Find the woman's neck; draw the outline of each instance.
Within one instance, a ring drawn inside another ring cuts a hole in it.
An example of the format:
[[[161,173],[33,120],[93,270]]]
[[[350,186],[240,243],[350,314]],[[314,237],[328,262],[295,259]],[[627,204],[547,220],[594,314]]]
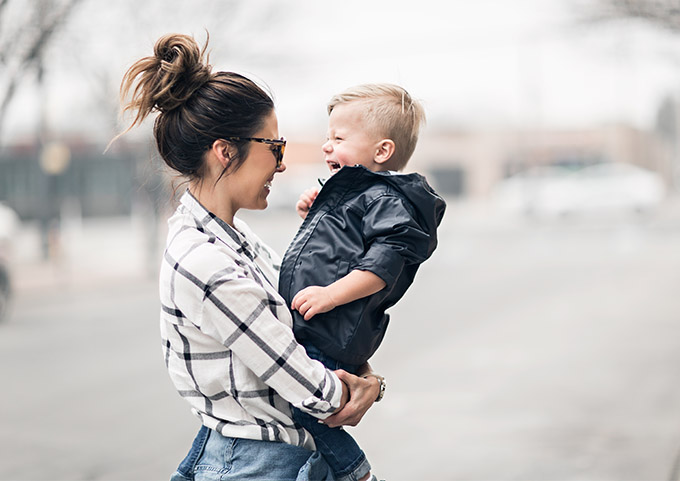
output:
[[[197,199],[202,206],[228,224],[233,227],[233,219],[236,211],[231,200],[223,189],[216,189],[213,187],[206,187],[203,183],[190,185],[189,190],[193,196]]]

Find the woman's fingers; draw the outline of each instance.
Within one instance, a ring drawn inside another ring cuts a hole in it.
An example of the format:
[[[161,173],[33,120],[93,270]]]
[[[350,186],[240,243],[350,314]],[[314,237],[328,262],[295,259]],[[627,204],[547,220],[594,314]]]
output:
[[[341,410],[324,420],[324,423],[331,427],[337,427],[343,425],[356,426],[376,400],[377,396],[377,392],[376,387],[377,381],[373,378],[364,379],[353,375],[341,370],[335,371],[339,379],[347,385],[350,392],[350,397],[349,401]]]

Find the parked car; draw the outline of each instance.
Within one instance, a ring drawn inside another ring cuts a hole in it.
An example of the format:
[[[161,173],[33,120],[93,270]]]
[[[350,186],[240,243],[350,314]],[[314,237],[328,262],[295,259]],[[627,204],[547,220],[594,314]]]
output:
[[[0,202],[0,321],[5,320],[7,316],[12,293],[12,288],[10,266],[10,252],[13,241],[19,222],[17,214],[10,208]]]
[[[642,213],[650,211],[660,204],[665,197],[666,189],[663,180],[659,174],[630,164],[607,162],[574,169],[554,166],[537,167],[511,177],[500,182],[494,192],[495,199],[501,208],[527,215],[558,217],[596,213],[626,213],[633,212]]]

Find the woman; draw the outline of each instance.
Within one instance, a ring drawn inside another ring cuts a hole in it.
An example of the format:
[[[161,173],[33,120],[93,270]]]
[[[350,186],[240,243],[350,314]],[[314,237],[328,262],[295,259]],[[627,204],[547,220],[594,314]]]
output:
[[[160,274],[161,328],[165,360],[172,382],[203,424],[186,459],[180,465],[172,479],[272,480],[327,479],[325,462],[313,454],[314,442],[310,434],[292,420],[291,405],[320,418],[330,426],[355,425],[380,393],[376,378],[360,378],[341,371],[331,372],[309,357],[293,338],[291,314],[276,289],[279,259],[235,214],[240,209],[264,209],[275,175],[284,171],[283,156],[286,140],[280,139],[272,98],[249,79],[232,72],[213,72],[203,60],[204,53],[190,36],[172,34],[158,39],[152,56],[136,61],[124,76],[121,88],[123,98],[131,97],[124,110],[136,113],[130,129],[156,111],[160,112],[153,127],[159,153],[169,167],[188,180],[188,187],[169,223],[168,239]]]

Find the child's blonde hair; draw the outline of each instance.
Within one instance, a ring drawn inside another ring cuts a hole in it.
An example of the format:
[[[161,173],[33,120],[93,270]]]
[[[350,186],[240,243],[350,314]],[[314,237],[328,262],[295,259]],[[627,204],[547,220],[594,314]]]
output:
[[[352,87],[332,97],[327,108],[329,116],[336,106],[352,102],[362,102],[366,107],[362,115],[364,120],[381,135],[395,142],[395,152],[388,162],[391,170],[403,170],[414,151],[417,143],[420,127],[425,121],[425,112],[420,102],[412,98],[404,88],[393,84],[381,83],[377,84],[364,84]]]

